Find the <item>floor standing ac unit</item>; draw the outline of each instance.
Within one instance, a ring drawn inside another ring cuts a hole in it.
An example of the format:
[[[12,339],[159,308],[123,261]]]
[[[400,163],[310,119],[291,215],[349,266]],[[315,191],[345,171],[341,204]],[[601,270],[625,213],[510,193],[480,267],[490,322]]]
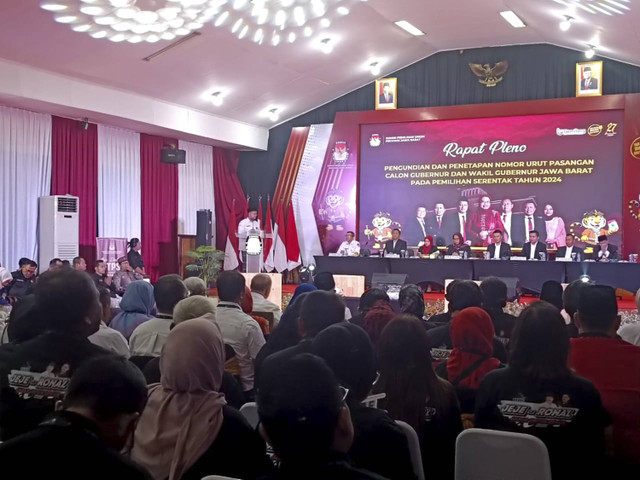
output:
[[[39,197],[39,264],[41,272],[46,269],[51,259],[58,258],[71,261],[75,257],[79,255],[79,198],[68,195],[56,195]]]

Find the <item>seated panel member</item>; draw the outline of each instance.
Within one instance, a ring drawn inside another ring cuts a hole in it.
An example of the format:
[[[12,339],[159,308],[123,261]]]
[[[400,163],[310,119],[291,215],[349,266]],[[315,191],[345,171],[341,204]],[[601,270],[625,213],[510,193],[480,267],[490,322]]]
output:
[[[435,245],[433,237],[431,235],[427,235],[424,239],[422,247],[418,251],[420,257],[437,256],[438,252],[437,246]]]
[[[584,258],[584,251],[580,248],[575,245],[575,237],[572,233],[568,233],[565,238],[566,246],[562,246],[558,248],[557,253],[555,258],[557,259],[564,258],[568,260],[577,261],[582,261]]]
[[[540,253],[547,254],[547,248],[545,243],[539,241],[539,233],[536,229],[529,232],[529,242],[525,243],[522,249],[522,255],[528,260],[540,260]]]
[[[452,235],[453,243],[448,246],[447,249],[446,255],[451,255],[463,257],[467,258],[471,256],[471,251],[470,246],[464,243],[463,233],[457,232]]]
[[[503,232],[500,230],[495,230],[493,233],[493,243],[486,248],[489,253],[489,259],[507,259],[512,256],[511,248],[509,244],[503,242]]]
[[[598,240],[599,244],[593,248],[594,256],[595,261],[616,261],[620,259],[618,251],[616,246],[608,243],[608,239],[607,235],[599,235]]]
[[[402,250],[407,251],[407,242],[400,239],[400,230],[396,228],[392,230],[392,239],[387,241],[385,244],[385,254],[396,254],[400,255]]]
[[[354,240],[355,236],[354,232],[348,231],[345,236],[346,240],[342,242],[338,250],[338,254],[345,256],[359,256],[361,248],[359,242]]]

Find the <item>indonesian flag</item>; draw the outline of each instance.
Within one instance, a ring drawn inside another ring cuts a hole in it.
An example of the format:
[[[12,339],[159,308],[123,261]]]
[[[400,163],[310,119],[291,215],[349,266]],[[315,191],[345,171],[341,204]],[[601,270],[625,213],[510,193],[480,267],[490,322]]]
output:
[[[225,249],[224,264],[223,263],[224,270],[234,270],[238,268],[239,264],[239,240],[237,234],[237,228],[235,208],[235,200],[232,204],[230,213],[228,219],[228,235]]]
[[[263,244],[264,264],[264,268],[266,272],[270,272],[274,270],[273,251],[273,245],[274,241],[272,220],[270,199],[269,201],[268,199],[266,215],[266,220],[264,224],[264,240]]]
[[[273,261],[274,267],[279,274],[287,269],[287,255],[284,214],[282,205],[280,205],[277,212],[273,235],[274,236],[273,253]]]
[[[301,264],[300,248],[295,220],[293,205],[290,202],[287,216],[286,239],[287,264],[287,268],[290,272]]]

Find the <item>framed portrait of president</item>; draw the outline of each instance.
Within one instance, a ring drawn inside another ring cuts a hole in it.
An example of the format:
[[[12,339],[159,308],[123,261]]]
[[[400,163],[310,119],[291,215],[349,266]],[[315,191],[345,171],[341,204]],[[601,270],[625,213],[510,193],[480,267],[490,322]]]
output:
[[[602,96],[603,66],[603,61],[596,61],[594,62],[584,62],[576,64],[576,97]]]
[[[375,87],[375,110],[388,110],[397,108],[397,78],[384,78],[376,80]]]

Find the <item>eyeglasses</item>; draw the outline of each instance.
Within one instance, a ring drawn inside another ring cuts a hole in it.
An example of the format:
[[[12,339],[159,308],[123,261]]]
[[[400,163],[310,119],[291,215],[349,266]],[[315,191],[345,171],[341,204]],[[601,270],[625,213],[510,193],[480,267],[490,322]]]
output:
[[[341,402],[344,404],[349,393],[349,389],[345,387],[341,386],[338,386],[341,396]]]

